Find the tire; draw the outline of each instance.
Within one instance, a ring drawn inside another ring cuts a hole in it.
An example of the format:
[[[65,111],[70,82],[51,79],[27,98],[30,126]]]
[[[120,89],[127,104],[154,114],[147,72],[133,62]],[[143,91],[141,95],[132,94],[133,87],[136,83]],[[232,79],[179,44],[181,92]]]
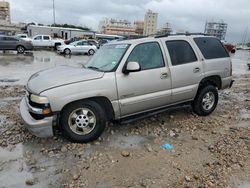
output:
[[[17,45],[16,51],[17,49],[17,53],[22,54],[25,52],[25,47],[21,45],[19,45],[18,47]]]
[[[95,51],[92,49],[91,48],[88,52],[88,55],[94,55]]]
[[[95,140],[101,135],[105,128],[106,122],[106,118],[105,113],[101,106],[97,103],[93,101],[78,101],[80,102],[75,102],[70,104],[62,111],[60,120],[60,124],[62,132],[63,135],[69,140],[73,142],[82,143],[90,142],[91,141]]]
[[[71,50],[67,48],[64,50],[64,54],[66,55],[70,55],[71,54]]]
[[[212,85],[208,85],[198,90],[198,93],[193,102],[193,111],[197,114],[201,116],[206,116],[212,113],[215,109],[217,105],[218,101],[218,92],[216,88]]]
[[[54,48],[54,50],[57,50],[57,47],[61,45],[60,43],[55,43]]]

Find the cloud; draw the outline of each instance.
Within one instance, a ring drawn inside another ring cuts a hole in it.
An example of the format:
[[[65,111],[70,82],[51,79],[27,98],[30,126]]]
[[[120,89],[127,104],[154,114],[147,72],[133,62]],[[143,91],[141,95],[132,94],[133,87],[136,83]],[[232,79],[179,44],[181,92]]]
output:
[[[205,22],[211,20],[224,20],[228,25],[228,29],[226,37],[227,41],[241,41],[243,34],[248,26],[250,31],[250,21],[249,23],[250,11],[249,0],[239,0],[235,1],[221,0],[172,0],[93,0],[73,0],[69,1],[65,0],[55,0],[56,8],[56,23],[65,23],[90,26],[93,29],[97,29],[99,21],[104,17],[116,18],[121,19],[126,19],[132,21],[139,20],[143,20],[145,12],[149,9],[159,13],[158,18],[158,27],[162,26],[169,21],[174,29],[182,29],[194,32],[204,32]],[[9,0],[11,7],[11,16],[13,21],[33,22],[48,24],[53,24],[52,0],[27,0],[23,1],[17,0]]]

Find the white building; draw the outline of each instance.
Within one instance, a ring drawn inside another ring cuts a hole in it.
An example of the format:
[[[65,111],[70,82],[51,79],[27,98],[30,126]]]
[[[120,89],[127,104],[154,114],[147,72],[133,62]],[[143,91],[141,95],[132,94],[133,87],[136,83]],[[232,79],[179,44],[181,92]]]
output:
[[[28,34],[30,37],[34,37],[36,35],[49,35],[53,37],[56,37],[61,38],[67,40],[71,38],[78,37],[82,38],[95,37],[95,32],[91,31],[87,31],[75,28],[67,28],[59,27],[43,26],[33,25],[29,25],[27,28]]]
[[[145,15],[144,22],[144,28],[143,35],[147,36],[151,35],[155,35],[157,32],[157,25],[158,13],[154,13],[152,10],[148,10]]]

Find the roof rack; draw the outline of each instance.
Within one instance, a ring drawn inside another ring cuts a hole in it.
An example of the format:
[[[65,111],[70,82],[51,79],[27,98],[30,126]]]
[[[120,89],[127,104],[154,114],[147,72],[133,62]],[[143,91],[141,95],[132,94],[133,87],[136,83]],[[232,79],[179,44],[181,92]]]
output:
[[[183,35],[188,36],[195,35],[199,35],[210,36],[208,34],[202,33],[193,33],[185,32],[187,33],[182,33],[172,34],[168,34],[155,36],[154,38],[159,38],[171,36],[176,36]]]

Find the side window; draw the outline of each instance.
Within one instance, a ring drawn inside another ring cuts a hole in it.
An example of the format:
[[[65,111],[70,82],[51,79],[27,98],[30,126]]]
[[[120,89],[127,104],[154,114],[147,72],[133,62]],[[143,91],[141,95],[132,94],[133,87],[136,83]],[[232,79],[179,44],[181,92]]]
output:
[[[175,41],[167,41],[166,43],[170,56],[173,67],[174,66],[189,63],[197,61],[197,58],[192,48],[188,42],[183,40],[179,40]]]
[[[51,38],[48,36],[43,36],[44,41],[45,40],[49,40]]]
[[[9,41],[17,41],[19,40],[11,37],[4,37],[4,40]]]
[[[129,62],[134,61],[139,63],[141,67],[141,70],[144,70],[158,68],[166,66],[164,64],[163,56],[159,45],[157,42],[148,42],[150,43],[145,43],[137,45],[133,50],[129,56],[127,60],[127,62]]]
[[[83,46],[88,46],[89,45],[87,41],[82,42],[83,44]]]
[[[220,58],[229,57],[229,56],[226,50],[223,46],[221,42],[217,39],[212,37],[200,37],[198,38],[194,38],[195,43],[196,43],[199,48],[205,59],[209,59]]]
[[[38,36],[33,39],[35,40],[42,40],[42,36]]]
[[[82,40],[81,42],[79,42],[78,41],[77,46],[82,46],[83,44]]]

